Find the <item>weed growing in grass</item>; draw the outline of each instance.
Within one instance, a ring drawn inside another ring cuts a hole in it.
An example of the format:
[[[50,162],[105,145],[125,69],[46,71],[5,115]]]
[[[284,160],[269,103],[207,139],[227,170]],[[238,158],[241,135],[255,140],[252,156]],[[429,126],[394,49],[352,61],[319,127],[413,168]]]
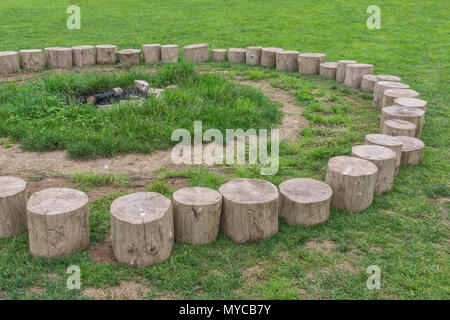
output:
[[[132,185],[132,181],[127,177],[123,175],[119,174],[95,174],[91,173],[85,174],[78,173],[71,175],[71,182],[75,184],[76,188],[80,189],[87,192],[93,188],[107,186],[121,187],[122,186],[128,186]]]

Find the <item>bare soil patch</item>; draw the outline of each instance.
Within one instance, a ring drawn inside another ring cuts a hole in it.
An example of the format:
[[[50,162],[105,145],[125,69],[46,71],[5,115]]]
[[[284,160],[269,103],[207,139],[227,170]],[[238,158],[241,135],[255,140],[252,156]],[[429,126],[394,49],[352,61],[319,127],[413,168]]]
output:
[[[329,240],[325,240],[321,242],[317,242],[316,240],[312,240],[312,241],[307,242],[304,247],[305,249],[310,250],[314,250],[321,251],[327,253],[331,253],[336,247],[336,246],[335,242]]]
[[[149,288],[141,284],[134,281],[122,281],[119,286],[112,286],[106,289],[100,288],[88,287],[83,290],[83,294],[95,300],[144,300],[143,296],[149,291]]]
[[[109,235],[105,240],[105,241],[99,243],[95,243],[89,250],[89,254],[94,261],[101,264],[109,264],[116,263],[118,262],[115,257],[113,252],[111,238]]]

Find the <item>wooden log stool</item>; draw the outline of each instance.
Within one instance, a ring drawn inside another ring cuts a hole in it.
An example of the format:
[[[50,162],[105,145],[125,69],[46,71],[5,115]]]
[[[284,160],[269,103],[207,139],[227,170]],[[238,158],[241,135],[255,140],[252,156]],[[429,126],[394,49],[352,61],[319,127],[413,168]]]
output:
[[[153,192],[139,192],[123,196],[115,200],[112,204],[110,209],[111,215],[111,234],[112,246],[114,255],[119,262],[136,267],[141,267],[162,262],[169,258],[173,246],[174,238],[173,211],[171,201],[163,195]]]
[[[298,178],[285,181],[279,185],[280,197],[280,214],[288,224],[295,225],[312,225],[322,223],[328,219],[330,215],[330,207],[332,195],[332,190],[330,186],[322,182],[313,179],[305,178]]]
[[[346,70],[346,66],[352,64],[356,64],[357,62],[358,61],[350,60],[340,60],[337,63],[336,81],[343,83],[345,79]]]
[[[178,62],[178,61],[179,52],[178,45],[173,44],[169,44],[167,45],[162,45],[161,48],[161,60],[162,62],[173,63]]]
[[[402,143],[400,140],[395,137],[383,134],[367,134],[365,137],[365,145],[376,145],[385,147],[390,149],[396,153],[396,158],[395,175],[398,175],[399,170],[401,161],[401,157]]]
[[[377,179],[374,192],[375,195],[379,195],[392,189],[397,159],[396,153],[390,149],[382,146],[374,145],[359,145],[357,146],[353,146],[352,151],[352,156],[367,160],[375,164],[378,168]]]
[[[33,255],[43,257],[50,258],[66,256],[74,254],[86,248],[89,243],[89,229],[88,196],[83,192],[78,190],[67,188],[48,188],[33,194],[29,199],[27,206],[27,213],[29,234],[30,250]]]
[[[373,102],[373,106],[379,109],[382,109],[383,100],[384,96],[384,92],[389,89],[409,89],[409,85],[408,85],[398,82],[380,81],[375,83]]]
[[[97,45],[96,48],[96,59],[98,64],[113,64],[117,63],[117,46],[113,45],[106,44],[104,45]]]
[[[3,74],[11,74],[16,72],[20,69],[19,57],[18,53],[15,51],[4,51],[0,52],[0,75]]]
[[[27,231],[27,213],[26,206],[28,198],[27,197],[27,185],[25,181],[16,177],[6,176],[0,176],[0,238],[11,238],[22,234]]]
[[[76,67],[85,67],[93,65],[96,63],[95,49],[94,46],[86,45],[80,45],[82,46],[78,46],[72,47],[73,65]]]
[[[383,123],[383,127],[381,131],[382,134],[393,136],[408,136],[415,137],[416,125],[413,123],[409,121],[396,119],[391,119],[389,120],[385,120]]]
[[[202,43],[200,44],[194,44],[188,45],[183,48],[184,56],[187,61],[196,62],[205,62],[209,60],[209,45],[206,43]]]
[[[276,52],[282,50],[282,49],[274,47],[269,47],[267,48],[262,48],[261,57],[261,66],[271,68],[275,68],[276,66]]]
[[[225,49],[212,49],[211,52],[211,57],[212,61],[221,62],[223,62],[227,60],[227,50]]]
[[[331,188],[333,192],[331,205],[339,209],[344,209],[353,212],[359,212],[368,208],[372,204],[378,170],[376,165],[369,161],[355,157],[345,156],[337,156],[329,159],[325,181]]]
[[[140,64],[141,56],[141,50],[139,49],[126,49],[118,51],[117,55],[118,57],[119,63],[124,64],[131,65],[135,65]]]
[[[366,74],[365,76],[364,74],[361,80],[361,84],[360,87],[361,91],[371,93],[373,94],[376,81],[376,75],[370,74]]]
[[[401,141],[403,145],[402,147],[401,166],[417,165],[420,164],[423,158],[424,149],[425,145],[424,145],[423,141],[417,138],[404,136],[399,136],[395,138],[397,138]]]
[[[399,97],[394,100],[394,105],[397,106],[414,108],[418,108],[424,111],[426,111],[427,101],[421,99],[404,97]]]
[[[384,95],[382,105],[383,108],[389,106],[391,106],[395,104],[395,99],[401,97],[415,98],[419,97],[419,93],[416,91],[412,89],[389,89],[384,92]]]
[[[298,71],[298,57],[300,53],[298,51],[288,50],[280,50],[276,52],[276,67],[277,71]]]
[[[355,64],[351,64],[346,66],[346,71],[345,75],[344,84],[345,85],[352,88],[360,88],[363,75],[370,74],[372,74],[373,70],[373,65],[371,64],[362,64],[359,63]]]
[[[325,54],[319,53],[301,53],[298,57],[298,70],[300,74],[319,74],[319,70],[320,66],[321,63],[325,62],[326,56]]]
[[[249,65],[261,65],[262,47],[258,46],[251,46],[246,48],[246,63]]]
[[[278,231],[278,212],[279,198],[278,189],[271,183],[263,180],[238,178],[230,181],[221,186],[219,190],[223,197],[223,211],[221,219],[221,228],[227,237],[236,242],[258,241],[269,238]]]
[[[240,48],[230,48],[228,51],[228,61],[234,63],[245,63],[246,61],[246,49]]]
[[[396,76],[390,75],[386,75],[382,74],[380,75],[376,75],[376,82],[384,81],[391,82],[400,82],[401,80],[401,78]]]
[[[336,78],[337,66],[337,62],[323,62],[325,63],[321,63],[319,69],[319,74],[322,78],[330,80],[335,80]]]
[[[391,119],[397,119],[402,120],[409,121],[416,125],[415,137],[419,138],[421,133],[424,121],[424,117],[425,113],[424,111],[418,108],[413,108],[394,106],[390,106],[382,109],[380,120],[380,129],[381,131],[384,125],[384,121]]]
[[[207,244],[215,241],[218,235],[222,205],[222,195],[218,192],[212,189],[200,187],[191,187],[177,190],[173,194],[174,226],[175,234],[175,241],[186,243],[190,243],[196,245]]]
[[[44,49],[46,61],[46,65],[49,67],[54,68],[71,68],[73,64],[72,48],[56,47],[49,47],[51,48],[46,48]]]
[[[45,66],[44,62],[43,51],[39,49],[29,49],[27,50],[21,50],[19,51],[21,68],[25,70],[36,71],[42,70]]]
[[[142,46],[143,57],[144,63],[152,63],[161,61],[161,45],[159,44],[146,44]]]

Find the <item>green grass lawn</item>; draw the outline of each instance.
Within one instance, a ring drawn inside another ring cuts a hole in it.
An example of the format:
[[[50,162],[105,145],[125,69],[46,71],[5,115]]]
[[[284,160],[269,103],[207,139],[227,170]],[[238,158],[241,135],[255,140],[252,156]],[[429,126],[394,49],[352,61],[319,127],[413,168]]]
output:
[[[289,226],[280,219],[280,231],[272,238],[258,243],[236,244],[221,234],[215,243],[201,247],[175,243],[170,260],[158,265],[137,269],[118,264],[99,264],[92,260],[87,250],[71,257],[51,260],[31,257],[27,235],[0,241],[0,298],[85,299],[82,291],[66,289],[66,267],[74,263],[82,268],[82,287],[103,288],[120,284],[123,280],[136,281],[146,286],[145,298],[157,298],[161,296],[202,299],[258,298],[277,299],[450,299],[449,239],[450,179],[449,124],[449,24],[450,3],[446,1],[380,1],[382,29],[368,31],[366,8],[373,3],[369,1],[178,1],[151,2],[135,1],[79,1],[82,12],[82,30],[67,30],[65,26],[67,1],[57,1],[44,4],[34,0],[21,1],[3,0],[0,4],[0,51],[86,44],[112,43],[122,48],[137,47],[145,43],[176,43],[181,46],[192,43],[208,42],[212,48],[245,47],[251,45],[275,46],[307,52],[327,53],[327,60],[350,59],[374,64],[374,72],[400,76],[428,102],[425,126],[421,138],[426,144],[424,159],[419,166],[402,168],[392,191],[376,197],[370,208],[358,214],[332,209],[331,218],[325,223],[314,227]],[[272,70],[225,63],[203,65],[253,79],[270,78],[272,86],[292,91],[311,125],[302,131],[298,141],[280,145],[280,171],[276,176],[264,177],[277,184],[291,177],[310,177],[324,180],[327,160],[332,156],[349,154],[353,144],[362,144],[366,133],[377,133],[379,111],[371,107],[371,96],[315,76],[304,76],[293,73],[274,75]],[[59,116],[65,111],[57,106],[81,88],[90,90],[114,83],[130,83],[133,73],[141,72],[142,66],[108,76],[96,75],[91,82],[84,74],[66,74],[34,79],[13,90],[10,83],[2,85],[0,91],[0,133],[24,144],[28,149],[52,149],[32,137],[33,128],[40,122],[70,128],[71,122],[58,122],[48,114],[54,111]],[[113,200],[132,189],[128,177],[77,175],[68,178],[74,186],[86,191],[105,186],[120,187],[120,192],[111,194],[92,203],[90,207],[91,244],[102,242],[109,234],[109,206]],[[258,166],[232,166],[223,168],[223,172],[196,168],[180,172],[162,170],[158,180],[147,188],[170,196],[173,190],[171,182],[179,178],[189,185],[217,187],[232,177],[260,177]],[[229,87],[223,96],[230,102],[233,95],[249,95],[250,105],[259,104],[272,111],[272,103],[255,91],[232,84],[226,75],[215,88]],[[107,123],[95,123],[96,114],[85,110],[72,118],[86,126],[85,136],[90,137],[108,127]],[[70,146],[78,139],[77,132],[67,129],[73,136],[63,135],[52,139],[66,138],[58,148],[77,151],[73,155],[98,156],[104,153]],[[382,290],[367,290],[366,267],[377,264],[381,270]],[[193,85],[193,92],[184,88],[187,78],[181,77],[178,93],[187,98],[206,97],[201,84]],[[156,84],[170,76],[170,67],[158,67],[157,73],[146,78]],[[269,126],[277,121],[276,115],[266,118],[247,116],[252,125]],[[33,119],[10,111],[25,110],[34,106],[44,106]],[[216,82],[216,75],[199,75],[192,71],[194,80]],[[42,86],[54,95],[55,99],[36,93]],[[126,128],[127,118],[114,117]],[[230,126],[243,125],[235,119],[230,119]],[[128,152],[133,150],[116,148],[113,152]],[[181,63],[171,68],[190,68]],[[9,100],[11,94],[19,98],[17,102]],[[168,123],[175,126],[181,123],[172,119]],[[211,104],[220,106],[220,102],[211,98]],[[147,146],[144,153],[156,146]],[[167,105],[174,107],[175,99]]]

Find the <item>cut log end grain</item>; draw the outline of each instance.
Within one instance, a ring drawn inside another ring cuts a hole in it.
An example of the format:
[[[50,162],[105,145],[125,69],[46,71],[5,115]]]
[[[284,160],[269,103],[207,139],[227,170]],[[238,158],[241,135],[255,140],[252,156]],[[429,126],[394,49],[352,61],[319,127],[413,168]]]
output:
[[[117,52],[117,55],[120,63],[130,65],[135,65],[140,63],[141,50],[139,49],[125,49]]]
[[[344,85],[354,88],[360,88],[362,77],[367,74],[372,74],[373,70],[373,65],[371,64],[366,64],[357,63],[353,64],[350,64],[346,66],[345,71]]]
[[[245,63],[246,61],[246,49],[240,48],[230,48],[228,51],[228,60],[229,62],[238,63]]]
[[[373,106],[379,109],[383,108],[382,107],[384,96],[384,92],[389,89],[409,89],[409,85],[404,84],[399,82],[379,81],[380,82],[376,82],[374,90]]]
[[[45,65],[44,62],[43,51],[39,49],[29,49],[27,50],[20,50],[19,55],[20,53],[20,60],[21,68],[25,70],[37,71],[43,69]]]
[[[402,142],[394,137],[389,135],[383,134],[369,134],[365,136],[365,144],[368,145],[376,145],[386,147],[390,149],[395,152],[396,156],[396,162],[395,175],[397,175],[398,174],[401,161],[401,156]]]
[[[280,184],[279,188],[280,192],[280,215],[285,219],[288,224],[295,225],[301,224],[304,225],[312,225],[321,223],[327,220],[330,215],[330,208],[332,193],[331,187],[324,183],[313,179],[303,178],[294,179],[288,180]]]
[[[373,94],[376,81],[376,75],[370,74],[365,74],[367,75],[363,75],[361,82],[360,89],[364,92],[369,92]]]
[[[272,183],[263,180],[251,179],[233,179],[220,187],[219,191],[223,197],[223,211],[221,221],[221,227],[226,236],[236,242],[259,241],[270,237],[278,231],[278,203],[279,199],[278,190]]]
[[[395,138],[398,138],[402,143],[402,147],[401,166],[417,165],[420,164],[423,158],[424,148],[425,146],[422,140],[413,137],[403,136],[399,136]]]
[[[110,209],[111,215],[111,236],[113,251],[116,258],[119,262],[132,266],[140,267],[162,262],[169,258],[173,246],[174,238],[173,216],[172,205],[170,200],[161,194],[152,192],[139,192],[120,197],[113,202]]]
[[[210,243],[216,240],[219,231],[220,219],[222,204],[222,195],[218,192],[209,188],[197,187],[192,187],[188,188],[183,188],[175,191],[173,195],[174,215],[175,241],[180,242],[185,242],[197,245]]]
[[[330,159],[328,163],[326,178],[326,182],[331,188],[333,192],[331,205],[339,209],[344,209],[353,212],[359,212],[368,208],[372,202],[376,183],[378,170],[376,165],[369,161],[355,157],[343,156],[338,156]]]
[[[106,44],[104,45],[97,45],[96,48],[96,59],[98,64],[115,64],[117,61],[117,46],[113,45]]]
[[[169,44],[167,45],[162,45],[161,48],[161,61],[164,62],[173,63],[178,62],[178,58],[179,52],[178,45],[173,44]]]
[[[396,82],[400,82],[401,80],[401,78],[396,76],[390,75],[386,75],[380,74],[382,75],[376,75],[376,80],[377,82],[381,81]]]
[[[212,61],[221,62],[226,61],[227,59],[227,50],[225,49],[212,49],[211,52],[211,57]]]
[[[80,45],[82,46],[78,46],[72,47],[73,65],[76,67],[85,67],[93,65],[96,63],[95,49],[94,46],[86,45]]]
[[[382,107],[384,107],[391,106],[395,104],[395,99],[400,97],[415,98],[419,97],[419,93],[417,91],[410,89],[389,89],[384,92],[383,102],[382,103]]]
[[[288,50],[281,50],[276,52],[276,67],[277,71],[298,71],[298,57],[300,53],[298,51]]]
[[[72,50],[71,48],[57,47],[53,47],[49,48],[45,48],[44,50],[45,52],[46,64],[48,67],[57,68],[71,68],[73,64]]]
[[[27,231],[27,213],[26,209],[27,197],[27,185],[25,181],[16,177],[6,176],[0,176],[0,238],[8,238],[20,235]]]
[[[298,57],[298,69],[299,73],[304,74],[319,74],[320,64],[324,62],[325,62],[326,56],[325,54],[319,53],[300,53]]]
[[[393,136],[406,136],[415,137],[416,125],[413,123],[409,121],[396,119],[391,119],[389,120],[385,120],[383,123],[382,134]]]
[[[346,70],[346,66],[350,64],[356,64],[357,62],[358,61],[350,60],[340,60],[336,63],[338,64],[337,67],[336,80],[341,83],[344,82]]]
[[[276,66],[276,55],[277,51],[283,50],[280,48],[273,47],[269,47],[267,48],[262,48],[261,59],[261,66],[271,68],[275,68]]]
[[[18,71],[20,67],[19,58],[19,56],[18,52],[14,51],[3,51],[1,52],[0,53],[0,74],[9,74],[14,73]]]
[[[337,64],[336,62],[323,62],[325,63],[321,63],[319,69],[319,74],[322,78],[330,80],[336,80]]]
[[[392,150],[388,148],[382,146],[376,145],[360,145],[352,147],[352,156],[358,157],[362,159],[367,160],[373,163],[377,166],[378,170],[377,176],[377,180],[375,185],[374,194],[381,194],[388,191],[392,189],[395,172],[396,165],[397,161],[397,157],[396,153]]]
[[[48,188],[33,194],[30,198],[27,205],[27,212],[30,246],[30,250],[33,255],[50,258],[66,256],[74,254],[86,248],[89,243],[89,229],[88,196],[83,192],[78,190],[67,188]]]
[[[249,65],[259,65],[261,64],[262,48],[263,47],[257,46],[251,46],[246,48],[246,63]]]
[[[161,45],[159,44],[146,44],[142,46],[142,47],[144,62],[146,63],[150,63],[157,62],[161,61]]]
[[[184,57],[185,57],[187,61],[196,62],[205,62],[209,60],[209,45],[206,43],[201,43],[199,44],[194,44],[188,45],[183,48],[184,53]]]
[[[422,111],[426,111],[427,102],[424,100],[415,98],[403,97],[399,97],[394,100],[394,105],[397,106],[405,107],[418,108],[424,110]]]
[[[413,108],[394,106],[390,106],[382,109],[380,120],[380,130],[383,130],[385,120],[395,119],[408,121],[413,123],[416,127],[415,136],[416,138],[420,137],[424,121],[424,117],[425,113],[422,109],[417,108]]]

